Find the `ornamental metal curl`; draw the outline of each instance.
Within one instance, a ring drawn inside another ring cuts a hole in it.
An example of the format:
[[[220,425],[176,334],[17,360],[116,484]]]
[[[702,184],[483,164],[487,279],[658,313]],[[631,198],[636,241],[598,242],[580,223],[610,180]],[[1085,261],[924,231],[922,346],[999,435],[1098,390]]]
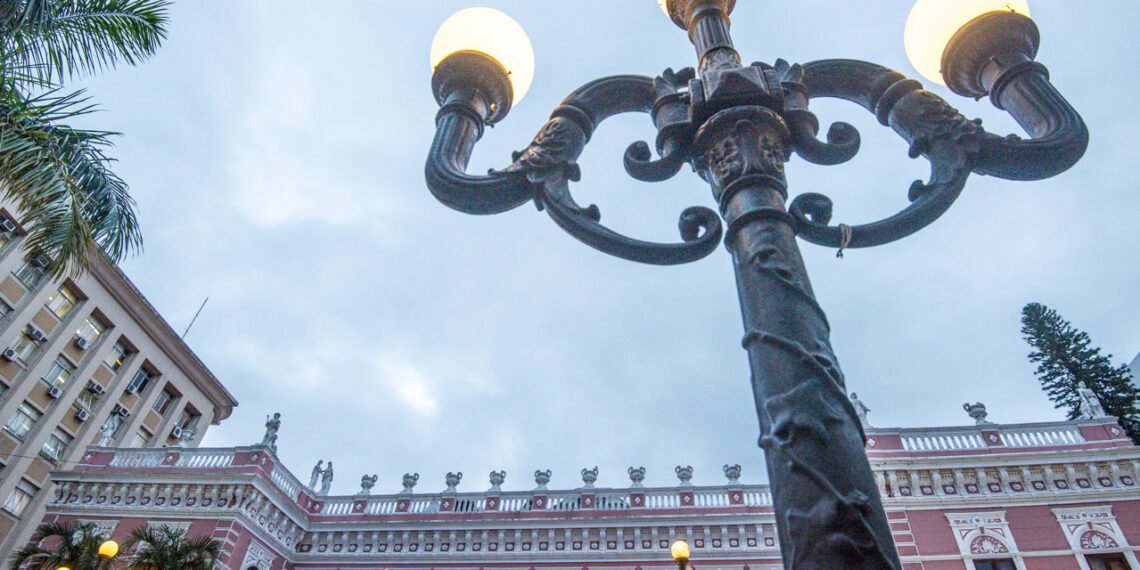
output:
[[[788,210],[795,219],[799,237],[823,246],[856,248],[878,246],[911,235],[937,220],[959,197],[971,172],[1019,180],[1048,178],[1066,170],[1080,158],[1087,144],[1087,131],[1077,112],[1058,94],[1042,73],[1032,74],[1002,94],[1023,103],[1014,114],[1034,138],[1028,141],[1014,135],[1002,137],[985,132],[979,119],[968,120],[939,96],[922,89],[921,84],[885,67],[854,60],[825,60],[804,64],[804,81],[809,98],[832,97],[860,104],[910,143],[910,158],[924,156],[932,165],[929,180],[913,182],[907,195],[911,204],[896,214],[875,222],[844,227],[830,225],[833,205],[829,196],[811,192],[796,197]]]
[[[457,210],[470,211],[470,196],[479,193],[492,194],[494,202],[474,213],[493,213],[499,206],[514,207],[526,199],[533,200],[538,210],[545,210],[558,226],[587,245],[617,257],[650,264],[671,265],[691,262],[705,257],[715,250],[723,233],[720,217],[710,208],[694,207],[683,210],[677,225],[682,241],[677,243],[657,243],[628,237],[603,225],[599,208],[593,204],[583,207],[573,199],[569,183],[579,181],[581,174],[577,160],[591,136],[601,122],[614,115],[631,112],[650,112],[656,99],[656,89],[653,78],[628,75],[603,78],[589,83],[576,90],[562,102],[525,149],[512,154],[512,164],[501,170],[491,170],[486,177],[469,177],[470,181],[462,180],[466,175],[455,173],[449,175],[459,188],[444,193],[447,199],[461,193],[466,201]],[[676,162],[676,157],[667,156],[656,164],[648,163],[632,167],[646,173],[660,169],[663,162]],[[436,160],[428,160],[430,173]],[[453,201],[441,198],[449,206]],[[627,166],[631,159],[627,152]]]

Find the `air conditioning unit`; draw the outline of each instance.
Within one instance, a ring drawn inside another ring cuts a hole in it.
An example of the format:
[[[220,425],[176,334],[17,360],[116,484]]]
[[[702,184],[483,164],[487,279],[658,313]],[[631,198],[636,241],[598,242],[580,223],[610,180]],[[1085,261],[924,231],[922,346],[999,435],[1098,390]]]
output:
[[[14,348],[10,348],[6,348],[0,356],[5,360],[10,361],[17,361],[17,353]]]
[[[14,222],[6,218],[2,218],[4,219],[0,219],[0,231],[7,233],[14,233],[16,230],[16,226]]]
[[[130,412],[128,408],[120,404],[116,404],[113,413],[125,418],[130,416]]]
[[[104,394],[106,390],[102,385],[98,383],[93,380],[89,380],[86,386],[86,390],[96,395],[100,395]]]
[[[90,412],[83,410],[77,410],[75,414],[75,418],[80,422],[85,422],[90,419]]]
[[[54,399],[58,399],[63,396],[63,391],[61,387],[57,386],[53,386],[48,389],[47,393],[50,398]]]
[[[76,336],[74,342],[75,346],[81,350],[87,351],[90,347],[90,341],[82,336]]]
[[[29,262],[35,267],[42,269],[47,269],[50,264],[50,259],[46,256],[40,255],[29,259]]]
[[[31,339],[37,342],[43,342],[47,340],[47,335],[37,328],[29,325],[29,335]]]
[[[180,439],[183,434],[183,428],[180,426],[175,426],[172,430],[171,437],[175,439]]]

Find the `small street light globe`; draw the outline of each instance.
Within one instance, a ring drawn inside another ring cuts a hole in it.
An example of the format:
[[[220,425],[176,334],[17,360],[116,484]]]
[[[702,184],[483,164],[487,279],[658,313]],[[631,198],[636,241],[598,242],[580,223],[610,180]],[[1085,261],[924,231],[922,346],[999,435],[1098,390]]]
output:
[[[946,84],[942,75],[941,64],[943,53],[950,40],[958,30],[973,19],[986,13],[1000,11],[1011,11],[1029,17],[1029,8],[1027,0],[917,0],[910,12],[905,26],[904,39],[905,51],[911,63],[922,76],[941,85]]]
[[[119,547],[118,543],[112,540],[109,540],[102,543],[99,548],[99,555],[109,558],[115,557],[119,551]]]
[[[534,79],[535,65],[533,47],[525,31],[514,19],[500,11],[483,7],[475,7],[462,10],[449,17],[439,28],[433,40],[430,52],[431,65],[433,72],[446,57],[459,51],[475,51],[489,56],[501,65],[508,73],[514,95],[512,100],[516,105],[525,95]]]
[[[672,556],[675,561],[686,560],[690,558],[690,548],[686,541],[682,540],[677,540],[672,543],[670,550]]]
[[[660,8],[665,15],[669,16],[668,0],[656,0]]]

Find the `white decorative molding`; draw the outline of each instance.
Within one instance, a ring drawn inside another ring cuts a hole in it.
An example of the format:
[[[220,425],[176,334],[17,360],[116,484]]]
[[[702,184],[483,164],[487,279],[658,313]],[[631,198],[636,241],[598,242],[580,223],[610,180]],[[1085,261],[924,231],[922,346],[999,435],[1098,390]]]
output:
[[[1077,559],[1081,570],[1091,570],[1083,554],[1097,554],[1120,553],[1128,560],[1132,568],[1140,567],[1140,563],[1129,545],[1126,537],[1118,525],[1110,505],[1066,508],[1056,508],[1052,510],[1073,551],[1077,553]]]
[[[146,524],[150,529],[161,529],[163,526],[178,531],[189,532],[192,523],[188,521],[175,522],[171,521],[151,521]]]
[[[250,541],[245,557],[238,570],[246,570],[255,566],[258,570],[270,570],[277,558],[266,548],[255,541]]]
[[[95,534],[100,537],[107,539],[112,536],[119,523],[117,520],[94,520],[78,519],[76,522],[81,525],[90,525],[94,526]]]
[[[954,534],[960,553],[963,557],[968,570],[975,570],[976,566],[974,561],[992,558],[1011,558],[1018,570],[1027,570],[1005,516],[1005,511],[996,511],[957,513],[949,513],[945,515]]]

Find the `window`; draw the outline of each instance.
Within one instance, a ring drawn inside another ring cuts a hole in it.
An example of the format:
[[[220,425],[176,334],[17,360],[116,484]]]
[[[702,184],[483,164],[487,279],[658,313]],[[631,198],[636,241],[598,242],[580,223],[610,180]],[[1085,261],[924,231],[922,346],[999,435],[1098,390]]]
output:
[[[31,430],[35,423],[42,417],[42,413],[30,406],[27,402],[23,402],[7,423],[5,429],[10,433],[22,441]]]
[[[144,428],[140,428],[138,432],[135,434],[134,438],[129,447],[136,448],[144,448],[148,446],[153,435],[149,431]]]
[[[113,371],[118,371],[126,361],[130,355],[130,353],[125,344],[121,341],[115,343],[107,357],[105,358],[104,363],[106,365]]]
[[[6,216],[0,215],[0,253],[5,252],[11,244],[15,243],[18,236],[15,223]]]
[[[87,390],[84,390],[78,395],[72,405],[77,409],[92,414],[99,400],[99,396]]]
[[[2,509],[17,517],[21,516],[25,509],[36,493],[37,489],[25,480],[21,480],[13,491],[4,503]]]
[[[85,340],[88,345],[94,345],[107,327],[96,317],[90,315],[84,322],[77,331],[76,336]]]
[[[29,290],[34,289],[40,285],[46,274],[46,269],[50,262],[45,257],[37,255],[25,257],[24,261],[14,272],[14,276]]]
[[[1130,570],[1129,564],[1122,554],[1111,554],[1109,555],[1086,555],[1086,560],[1089,564],[1090,570]]]
[[[1016,570],[1016,567],[1012,559],[990,559],[988,560],[974,560],[975,570]]]
[[[157,374],[143,367],[138,370],[126,388],[127,393],[143,393],[152,380],[157,377]]]
[[[170,391],[169,387],[164,387],[162,391],[157,397],[153,407],[153,410],[164,417],[174,400],[176,400],[178,396]]]
[[[16,343],[11,347],[15,354],[16,359],[25,365],[35,354],[39,348],[39,343],[32,337],[28,331],[24,331],[16,339]]]
[[[56,428],[41,449],[41,454],[54,461],[61,461],[65,455],[67,447],[70,445],[74,438],[59,428]]]
[[[76,367],[63,357],[59,356],[42,379],[53,387],[58,387],[62,389],[70,378]]]
[[[184,430],[195,427],[200,415],[196,410],[189,406],[187,406],[180,415],[176,425]]]
[[[62,286],[53,294],[46,305],[48,309],[60,319],[64,318],[78,302],[78,297],[68,286]]]
[[[4,321],[10,316],[13,311],[13,309],[10,304],[0,299],[0,322]]]

